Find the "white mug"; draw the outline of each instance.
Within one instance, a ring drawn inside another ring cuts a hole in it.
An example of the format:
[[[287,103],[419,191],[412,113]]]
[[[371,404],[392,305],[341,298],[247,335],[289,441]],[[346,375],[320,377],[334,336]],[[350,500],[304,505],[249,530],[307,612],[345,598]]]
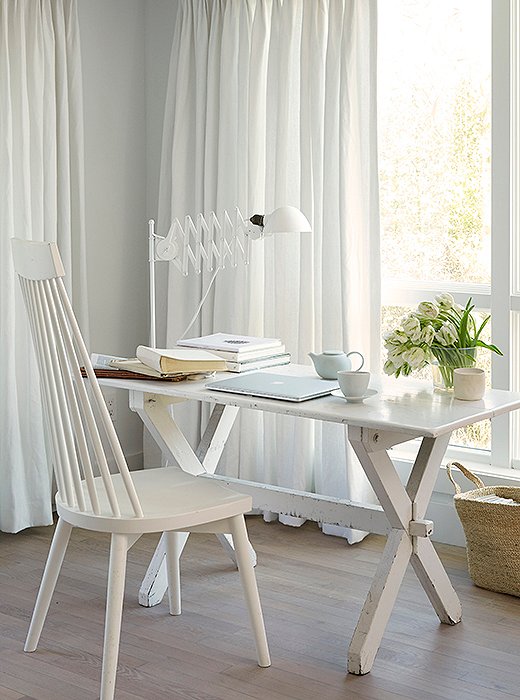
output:
[[[343,370],[337,372],[337,376],[340,388],[345,397],[350,398],[359,398],[365,396],[370,378],[370,372],[362,371]]]
[[[485,371],[481,368],[455,368],[453,374],[454,397],[457,399],[473,401],[482,399],[485,391]]]

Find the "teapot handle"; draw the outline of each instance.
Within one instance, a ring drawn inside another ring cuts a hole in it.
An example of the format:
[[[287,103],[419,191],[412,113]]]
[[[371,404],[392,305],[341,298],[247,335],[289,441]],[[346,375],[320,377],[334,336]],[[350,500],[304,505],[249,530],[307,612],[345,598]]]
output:
[[[345,356],[349,357],[352,355],[357,355],[360,357],[361,361],[361,363],[359,367],[355,370],[352,371],[357,371],[361,370],[364,364],[364,357],[360,352],[356,351],[352,351],[346,354],[348,355]]]

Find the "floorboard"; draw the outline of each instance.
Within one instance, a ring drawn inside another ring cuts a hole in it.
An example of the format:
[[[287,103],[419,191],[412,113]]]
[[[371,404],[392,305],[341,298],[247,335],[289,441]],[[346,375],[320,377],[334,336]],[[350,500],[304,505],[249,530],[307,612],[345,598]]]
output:
[[[137,590],[158,537],[146,535],[130,550],[116,696],[118,700],[511,700],[520,696],[520,599],[475,588],[468,576],[464,549],[440,545],[437,549],[463,604],[463,623],[452,627],[440,624],[410,566],[371,673],[362,677],[345,675],[346,649],[384,545],[384,538],[372,535],[353,547],[338,538],[324,536],[313,522],[296,529],[252,517],[247,518],[250,536],[259,558],[257,573],[273,662],[271,669],[258,669],[237,573],[213,536],[191,536],[182,559],[183,615],[169,617],[166,602],[149,610],[137,605]],[[22,648],[53,528],[33,528],[16,535],[0,534],[0,700],[94,700],[99,696],[100,660],[103,631],[108,537],[75,529],[38,649],[34,654],[24,654]]]

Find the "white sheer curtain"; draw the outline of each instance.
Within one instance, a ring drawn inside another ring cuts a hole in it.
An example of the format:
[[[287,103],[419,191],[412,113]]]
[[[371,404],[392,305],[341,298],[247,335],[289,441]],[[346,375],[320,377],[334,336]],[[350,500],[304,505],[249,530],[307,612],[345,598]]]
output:
[[[0,530],[16,532],[26,527],[51,523],[51,485],[44,441],[37,367],[33,355],[24,308],[11,260],[10,239],[14,236],[36,240],[54,240],[58,242],[67,272],[67,283],[74,279],[73,295],[82,325],[86,327],[86,306],[84,264],[83,167],[82,102],[80,52],[75,0],[0,0],[0,272],[2,283],[0,302],[0,391],[2,399],[0,411]]]
[[[251,266],[221,271],[193,335],[221,331],[280,337],[286,343],[294,362],[309,363],[307,352],[339,348],[362,351],[371,370],[379,369],[379,253],[375,88],[376,0],[261,0],[229,1],[188,0],[181,5],[173,42],[163,138],[159,210],[159,229],[167,231],[171,217],[240,207],[244,214],[268,212],[284,203],[300,207],[311,221],[313,235],[275,237],[253,247]],[[355,500],[371,499],[371,492],[361,469],[352,454],[341,426],[244,411],[224,458],[225,473]],[[172,269],[169,276],[167,343],[175,345],[209,281],[206,276],[182,277]],[[176,414],[195,440],[200,425],[183,407]],[[362,534],[325,525],[324,529],[356,541]],[[295,518],[283,518],[287,523],[298,524]]]

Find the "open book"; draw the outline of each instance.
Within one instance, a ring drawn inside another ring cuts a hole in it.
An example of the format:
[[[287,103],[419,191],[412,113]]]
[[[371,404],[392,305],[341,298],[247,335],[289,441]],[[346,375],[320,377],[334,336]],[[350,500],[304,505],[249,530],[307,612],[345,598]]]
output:
[[[221,358],[205,350],[187,348],[158,349],[140,345],[136,351],[137,358],[145,365],[162,374],[181,373],[202,373],[226,370],[226,362]]]

